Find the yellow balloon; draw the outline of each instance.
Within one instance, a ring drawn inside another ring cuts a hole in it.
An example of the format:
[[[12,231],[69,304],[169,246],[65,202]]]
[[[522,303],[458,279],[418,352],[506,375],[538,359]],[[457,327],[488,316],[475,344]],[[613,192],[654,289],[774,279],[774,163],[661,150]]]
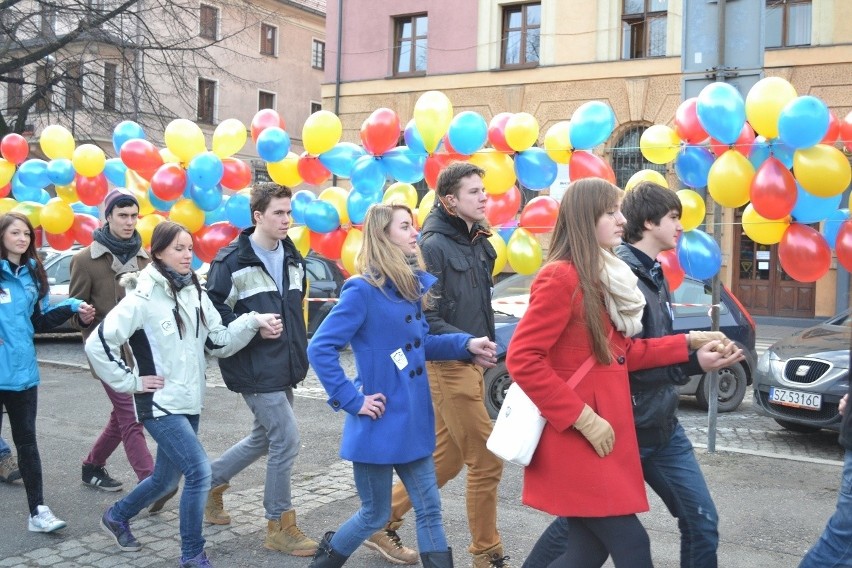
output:
[[[757,82],[749,91],[746,97],[745,104],[746,118],[756,132],[767,138],[775,138],[779,135],[778,126],[778,120],[781,112],[786,105],[798,96],[794,87],[785,79],[778,77],[767,77]]]
[[[93,177],[103,172],[106,161],[106,157],[103,150],[99,147],[93,144],[82,144],[73,151],[72,164],[76,172],[82,176],[87,177]]]
[[[167,148],[183,162],[187,162],[197,155],[206,151],[204,134],[200,127],[195,123],[186,119],[176,119],[169,123],[165,130],[164,137]]]
[[[498,151],[492,148],[484,148],[472,156],[469,161],[483,169],[485,172],[483,179],[483,183],[486,193],[494,195],[502,194],[510,190],[514,185],[517,180],[514,168],[514,162],[508,154]]]
[[[510,265],[517,273],[526,275],[534,273],[541,266],[542,258],[542,250],[540,245],[536,238],[530,233],[526,229],[518,228],[513,233],[509,240],[507,247],[507,258]]]
[[[413,185],[401,182],[396,182],[387,188],[383,196],[382,203],[398,203],[407,205],[412,211],[417,205],[417,192]]]
[[[4,159],[0,158],[0,187],[7,185],[12,179],[16,170],[15,164]]]
[[[704,200],[697,192],[687,189],[683,189],[676,192],[677,195],[682,205],[682,212],[680,221],[684,231],[690,231],[698,227],[704,220],[706,213],[706,205]]]
[[[164,163],[176,163],[181,164],[181,159],[170,150],[167,148],[163,148],[159,150],[159,152],[161,157]]]
[[[279,162],[267,162],[267,170],[272,180],[277,183],[291,188],[301,184],[303,180],[300,175],[297,168],[299,157],[293,152],[289,152],[285,158]]]
[[[132,170],[128,169],[125,175],[125,187],[130,190],[134,190],[138,192],[146,192],[150,186],[150,182]]]
[[[417,210],[416,217],[418,227],[422,227],[425,220],[429,213],[433,208],[436,197],[436,192],[433,190],[428,190],[421,200]]]
[[[41,225],[40,216],[43,205],[40,203],[29,201],[23,201],[25,202],[20,202],[10,210],[19,213],[27,217],[35,229]]]
[[[287,234],[294,244],[299,252],[303,257],[307,255],[310,249],[310,233],[306,226],[301,225],[292,227],[289,229]]]
[[[813,195],[824,198],[832,197],[841,193],[847,188],[852,180],[852,169],[848,160],[841,151],[834,147],[824,144],[818,144],[809,148],[798,150],[794,153],[793,164],[793,170],[797,180],[805,190]]]
[[[150,200],[148,189],[143,189],[127,188],[136,198],[139,204],[139,215],[141,216],[150,215],[156,212],[156,209]]]
[[[753,204],[748,204],[743,212],[742,219],[742,224],[743,230],[750,239],[755,242],[760,244],[769,245],[775,244],[780,242],[791,221],[789,216],[783,219],[773,220],[767,219],[758,214],[754,209]]]
[[[326,188],[319,194],[318,198],[332,204],[338,212],[340,220],[340,225],[346,225],[350,223],[348,213],[347,200],[349,193],[348,191],[342,188],[334,186]]]
[[[169,219],[182,225],[191,233],[197,232],[204,225],[204,212],[190,199],[181,199],[174,204],[169,212]]]
[[[74,222],[74,212],[69,204],[59,197],[56,197],[49,200],[44,206],[41,211],[40,219],[42,226],[47,232],[56,234],[63,233],[71,228]]]
[[[420,134],[427,152],[432,153],[437,147],[446,133],[453,117],[453,107],[448,97],[439,91],[427,91],[418,98],[413,113],[415,125]]]
[[[493,271],[491,276],[495,276],[503,271],[508,261],[507,252],[507,247],[505,242],[498,232],[494,232],[488,239],[494,248],[497,254]]]
[[[570,121],[561,121],[552,125],[547,131],[544,138],[544,147],[549,157],[556,163],[568,164],[570,160],[573,150],[570,143]]]
[[[673,129],[665,125],[658,124],[650,127],[643,132],[640,138],[640,150],[644,157],[649,161],[656,164],[665,164],[675,159],[680,148],[681,140]]]
[[[325,110],[321,110],[312,114],[306,121],[302,130],[303,145],[305,150],[310,154],[317,155],[324,153],[334,147],[340,140],[342,133],[342,124],[339,118],[332,112]]]
[[[74,203],[79,201],[79,197],[77,194],[75,184],[73,183],[66,186],[55,186],[57,196],[70,205]]]
[[[166,220],[166,218],[158,214],[149,214],[140,218],[136,228],[141,237],[143,247],[149,248],[151,243],[152,234],[155,227]]]
[[[648,169],[638,171],[630,177],[624,188],[625,192],[632,190],[636,185],[642,182],[651,182],[664,187],[668,188],[668,183],[665,177],[659,171]]]
[[[716,202],[725,207],[739,208],[749,202],[751,182],[755,175],[754,167],[748,159],[736,150],[728,150],[716,159],[709,170],[707,187],[710,194]]]
[[[48,125],[42,132],[40,138],[40,146],[45,155],[51,159],[56,159],[60,158],[71,159],[74,153],[75,143],[73,136],[65,127],[57,125]]]
[[[519,152],[528,149],[537,141],[539,134],[539,124],[535,117],[527,113],[522,112],[513,114],[510,119],[506,122],[504,134],[507,145],[514,150]]]
[[[17,200],[13,198],[5,197],[7,198],[0,198],[0,215],[8,212],[15,208],[18,204]]]
[[[341,260],[345,268],[350,275],[354,275],[359,273],[356,267],[356,260],[362,246],[363,240],[363,234],[361,230],[353,228],[348,232],[341,249]]]
[[[247,133],[245,125],[237,119],[230,118],[221,122],[216,128],[213,134],[212,141],[212,152],[221,158],[229,157],[238,152],[243,148],[247,140]]]

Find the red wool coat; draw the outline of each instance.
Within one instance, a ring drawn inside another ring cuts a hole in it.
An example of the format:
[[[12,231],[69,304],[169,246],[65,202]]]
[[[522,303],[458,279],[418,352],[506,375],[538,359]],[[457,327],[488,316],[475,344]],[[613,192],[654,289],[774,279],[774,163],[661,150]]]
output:
[[[616,329],[610,336],[610,346],[613,357],[611,365],[595,364],[576,389],[569,389],[566,383],[573,373],[591,354],[590,340],[586,329],[583,296],[575,268],[569,262],[554,262],[542,268],[532,285],[529,306],[514,334],[508,349],[507,366],[514,379],[539,408],[547,422],[535,454],[524,475],[523,502],[532,507],[559,516],[590,517],[616,516],[648,511],[648,505],[633,420],[628,371],[679,363],[688,360],[687,336],[681,334],[655,339],[629,339]],[[586,438],[572,427],[586,403],[613,426],[615,434],[614,451],[601,459]],[[607,317],[606,324],[610,329],[613,325]]]

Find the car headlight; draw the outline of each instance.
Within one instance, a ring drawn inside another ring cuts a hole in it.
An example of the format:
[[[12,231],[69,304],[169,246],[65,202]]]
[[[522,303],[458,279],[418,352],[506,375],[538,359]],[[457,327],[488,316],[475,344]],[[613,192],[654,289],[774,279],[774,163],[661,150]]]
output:
[[[774,360],[779,360],[775,353],[768,349],[764,351],[758,359],[757,364],[756,371],[763,373],[770,373],[771,363]]]

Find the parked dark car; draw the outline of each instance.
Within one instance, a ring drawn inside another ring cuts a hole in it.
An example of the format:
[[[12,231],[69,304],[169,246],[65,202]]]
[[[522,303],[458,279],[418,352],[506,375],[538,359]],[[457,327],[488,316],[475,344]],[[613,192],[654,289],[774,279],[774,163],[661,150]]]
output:
[[[513,383],[505,364],[506,350],[520,318],[525,313],[529,298],[529,291],[535,275],[515,275],[505,279],[495,286],[491,304],[495,312],[496,338],[499,360],[497,366],[485,372],[485,404],[492,418],[496,418],[508,387]],[[735,410],[743,400],[748,385],[752,384],[752,373],[756,363],[755,340],[755,323],[747,311],[730,291],[723,286],[720,313],[720,329],[743,349],[746,360],[721,370],[718,398],[718,412],[729,412]],[[703,282],[687,276],[682,283],[673,293],[674,332],[710,329],[709,307],[711,303],[711,287],[709,281]],[[709,396],[709,380],[702,374],[693,376],[687,384],[680,387],[680,394],[695,396],[700,407],[707,409]]]
[[[757,410],[763,414],[771,417],[784,428],[795,432],[808,433],[824,429],[839,431],[841,420],[838,410],[839,401],[848,391],[849,371],[850,337],[852,333],[852,311],[848,310],[821,324],[797,332],[776,342],[761,355],[756,367],[754,386],[754,399]]]

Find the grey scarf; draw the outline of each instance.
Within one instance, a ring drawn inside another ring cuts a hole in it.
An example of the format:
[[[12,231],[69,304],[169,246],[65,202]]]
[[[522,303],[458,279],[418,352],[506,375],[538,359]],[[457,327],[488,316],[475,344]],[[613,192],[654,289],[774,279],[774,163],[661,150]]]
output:
[[[142,246],[141,236],[136,230],[129,239],[121,239],[112,234],[109,228],[109,223],[107,222],[104,227],[96,229],[92,235],[94,240],[107,248],[122,264],[126,264],[130,259],[137,255]]]

